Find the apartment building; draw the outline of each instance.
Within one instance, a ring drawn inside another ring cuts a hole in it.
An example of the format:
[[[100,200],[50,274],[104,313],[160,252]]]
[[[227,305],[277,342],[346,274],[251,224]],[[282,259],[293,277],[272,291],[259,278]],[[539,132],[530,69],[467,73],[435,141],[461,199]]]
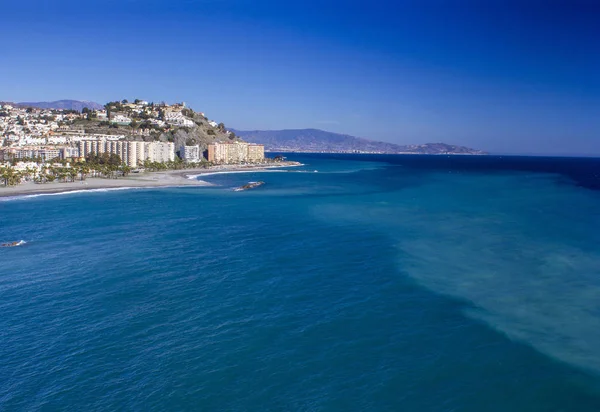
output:
[[[225,142],[223,143],[212,143],[208,145],[208,160],[215,163],[228,163],[259,162],[264,160],[264,145],[252,144],[241,142]]]
[[[145,152],[146,158],[143,160],[147,160],[155,162],[161,162],[161,163],[175,160],[175,150],[174,143],[170,142],[151,142],[146,144]]]
[[[61,157],[61,150],[58,148],[30,147],[25,147],[21,148],[11,148],[3,149],[0,155],[1,160],[6,161],[17,159],[38,158],[45,162],[53,159]]]
[[[131,167],[138,167],[146,158],[146,143],[139,141],[128,141],[90,140],[83,140],[79,142],[79,153],[81,157],[85,157],[90,154],[99,154],[106,153],[118,155],[125,164]]]
[[[248,146],[248,154],[247,161],[253,163],[261,162],[264,161],[265,156],[264,155],[264,145],[260,144],[249,143]]]
[[[202,160],[202,156],[201,154],[199,145],[194,145],[192,146],[182,146],[180,150],[180,154],[183,160],[187,162],[192,162],[196,163],[201,161]]]

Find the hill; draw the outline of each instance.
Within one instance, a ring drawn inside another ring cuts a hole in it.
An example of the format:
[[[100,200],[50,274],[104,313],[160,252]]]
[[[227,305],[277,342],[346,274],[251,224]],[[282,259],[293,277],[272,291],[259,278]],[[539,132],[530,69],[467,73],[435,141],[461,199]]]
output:
[[[98,103],[89,101],[67,100],[58,100],[60,101],[46,102],[19,102],[14,105],[25,107],[35,107],[43,109],[60,109],[75,110],[80,111],[84,108],[99,110],[103,109],[103,105]]]
[[[441,143],[431,143],[416,145],[399,145],[391,143],[377,141],[315,129],[293,129],[289,130],[266,130],[244,131],[235,130],[236,134],[248,141],[264,144],[265,150],[272,151],[318,152],[383,153],[440,154],[486,154],[485,152],[465,147]]]
[[[88,134],[118,135],[134,140],[173,142],[177,150],[184,145],[199,145],[201,150],[205,150],[210,142],[228,142],[241,140],[235,133],[228,131],[223,123],[219,124],[208,119],[204,115],[180,104],[176,104],[171,106],[162,104],[158,105],[150,105],[142,103],[124,104],[118,101],[106,103],[102,108],[107,108],[109,112],[116,113],[129,119],[129,123],[116,123],[105,120],[100,120],[92,114],[82,115],[68,123],[72,131],[79,131]],[[161,120],[166,110],[180,114],[178,120],[185,122],[185,126],[174,124]]]

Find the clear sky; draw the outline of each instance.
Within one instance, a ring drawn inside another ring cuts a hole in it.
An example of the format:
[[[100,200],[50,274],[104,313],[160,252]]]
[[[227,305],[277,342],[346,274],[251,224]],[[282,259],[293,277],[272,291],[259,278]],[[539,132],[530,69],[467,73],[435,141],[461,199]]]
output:
[[[600,7],[596,1],[486,0],[357,1],[173,0],[117,1],[5,0],[0,7],[0,101],[41,101],[65,99],[91,100],[102,103],[121,98],[174,102],[181,101],[230,127],[245,130],[259,129],[316,128],[397,143],[447,142],[502,153],[600,154]]]

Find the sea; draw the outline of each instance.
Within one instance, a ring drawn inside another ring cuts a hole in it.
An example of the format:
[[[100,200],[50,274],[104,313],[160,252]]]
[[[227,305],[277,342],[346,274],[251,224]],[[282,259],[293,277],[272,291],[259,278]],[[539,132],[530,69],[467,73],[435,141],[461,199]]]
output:
[[[304,165],[258,172],[213,174],[199,177],[214,186],[109,190],[0,199],[0,242],[25,240],[24,246],[0,249],[0,411],[600,411],[600,159],[544,157],[285,154]],[[266,184],[249,191],[232,190],[253,180]]]

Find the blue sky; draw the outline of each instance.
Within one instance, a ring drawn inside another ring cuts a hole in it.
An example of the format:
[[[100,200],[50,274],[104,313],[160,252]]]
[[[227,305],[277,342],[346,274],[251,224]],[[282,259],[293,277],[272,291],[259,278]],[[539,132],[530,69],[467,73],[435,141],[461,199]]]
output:
[[[526,1],[362,1],[308,0],[301,2],[250,0],[44,1],[3,3],[0,19],[0,101],[34,101],[66,99],[92,100],[103,103],[109,100],[141,98],[151,101],[183,102],[232,128],[248,129],[316,128],[398,143],[448,142],[503,153],[600,154],[600,23],[600,7],[588,2]]]

